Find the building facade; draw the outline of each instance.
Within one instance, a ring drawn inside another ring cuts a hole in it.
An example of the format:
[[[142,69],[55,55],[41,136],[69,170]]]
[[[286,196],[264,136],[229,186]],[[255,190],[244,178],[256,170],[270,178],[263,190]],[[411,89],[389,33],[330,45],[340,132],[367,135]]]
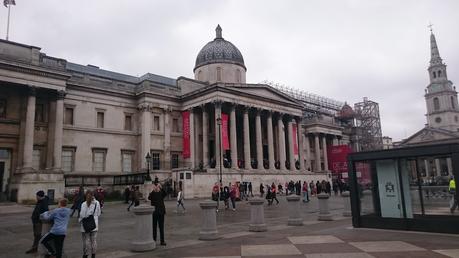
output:
[[[212,185],[220,179],[224,182],[250,181],[256,185],[260,183],[285,182],[291,180],[329,180],[327,152],[329,146],[351,143],[351,133],[345,130],[345,124],[338,115],[343,105],[339,102],[330,100],[320,103],[309,98],[299,98],[270,85],[246,83],[246,69],[242,54],[233,44],[223,38],[221,27],[217,26],[215,39],[204,46],[197,56],[193,79],[184,77],[174,79],[148,73],[140,77],[131,76],[101,69],[93,65],[82,65],[46,55],[36,47],[0,39],[0,161],[1,191],[4,197],[20,202],[34,198],[36,190],[50,190],[55,197],[61,197],[72,180],[78,181],[74,184],[111,185],[114,176],[127,175],[149,171],[162,180],[169,179],[181,183],[189,197],[208,196]],[[151,160],[146,162],[145,157],[149,152]]]

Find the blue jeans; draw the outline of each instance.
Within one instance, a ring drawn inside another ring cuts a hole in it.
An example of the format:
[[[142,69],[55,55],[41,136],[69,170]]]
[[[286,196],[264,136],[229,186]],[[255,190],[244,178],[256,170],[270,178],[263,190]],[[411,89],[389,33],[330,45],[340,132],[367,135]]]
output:
[[[303,202],[308,201],[309,201],[309,199],[308,192],[306,191],[304,192],[303,193]]]

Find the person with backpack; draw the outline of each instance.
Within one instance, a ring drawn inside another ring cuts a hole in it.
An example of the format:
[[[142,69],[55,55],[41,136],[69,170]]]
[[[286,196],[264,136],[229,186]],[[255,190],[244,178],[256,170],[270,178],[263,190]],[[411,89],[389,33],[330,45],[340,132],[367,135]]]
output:
[[[82,237],[83,247],[83,258],[87,258],[91,253],[91,258],[95,258],[97,246],[98,219],[101,214],[101,210],[100,203],[95,199],[92,191],[88,190],[85,195],[86,199],[81,206],[80,216],[78,221],[81,224],[80,229]],[[94,227],[87,227],[86,224],[91,224],[92,220]],[[85,222],[88,221],[88,223]]]
[[[41,190],[36,193],[36,199],[37,201],[33,211],[32,214],[31,218],[33,226],[33,231],[34,239],[32,247],[28,250],[27,249],[26,254],[36,253],[37,251],[39,240],[41,239],[42,227],[42,223],[40,219],[40,214],[41,214],[49,210],[48,205],[48,197],[44,195],[46,194]]]
[[[58,258],[62,258],[62,253],[64,241],[66,235],[68,224],[70,217],[71,209],[67,208],[67,204],[68,200],[64,198],[59,200],[58,204],[58,208],[51,211],[47,211],[40,215],[40,218],[44,220],[48,220],[53,222],[53,225],[49,232],[45,235],[41,241],[41,244],[43,244],[47,250],[49,255]],[[53,245],[50,245],[52,241]]]

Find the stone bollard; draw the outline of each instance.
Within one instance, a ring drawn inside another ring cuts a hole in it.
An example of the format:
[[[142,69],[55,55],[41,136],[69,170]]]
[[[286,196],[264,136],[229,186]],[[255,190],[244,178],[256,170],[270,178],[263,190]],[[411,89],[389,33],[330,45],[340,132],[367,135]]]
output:
[[[330,212],[329,211],[328,201],[329,199],[329,195],[325,193],[322,193],[317,195],[319,206],[319,211],[318,220],[321,221],[330,221],[332,220],[332,216]]]
[[[52,221],[46,220],[41,219],[42,227],[42,231],[41,233],[42,237],[39,242],[38,245],[38,251],[39,257],[47,257],[45,256],[49,253],[48,252],[45,247],[41,244],[41,240],[43,239],[43,236],[47,234],[50,230],[53,224]],[[51,245],[53,245],[52,242]]]
[[[258,198],[254,198],[249,200],[249,202],[251,206],[251,214],[249,227],[249,231],[256,232],[262,232],[267,231],[267,227],[265,223],[264,212],[264,208],[263,203],[264,205],[264,199]]]
[[[343,197],[343,215],[344,217],[348,217],[352,215],[351,210],[350,198],[350,194],[349,191],[344,191],[341,196]]]
[[[361,207],[361,214],[370,214],[374,213],[372,195],[372,191],[370,190],[365,190],[362,192]]]
[[[291,195],[286,197],[286,198],[288,202],[288,210],[289,214],[288,223],[289,226],[302,226],[303,224],[303,218],[301,217],[300,208],[300,196],[296,195]]]
[[[153,206],[144,205],[140,205],[132,209],[135,215],[135,229],[134,234],[135,238],[131,243],[131,250],[135,252],[143,252],[152,250],[156,248],[156,244],[153,238],[152,232],[153,228],[152,221],[152,215],[154,210]]]
[[[216,214],[217,203],[214,201],[203,201],[205,202],[200,202],[200,206],[202,210],[201,225],[201,230],[199,233],[199,239],[202,240],[215,240],[220,238],[218,235],[217,227]]]

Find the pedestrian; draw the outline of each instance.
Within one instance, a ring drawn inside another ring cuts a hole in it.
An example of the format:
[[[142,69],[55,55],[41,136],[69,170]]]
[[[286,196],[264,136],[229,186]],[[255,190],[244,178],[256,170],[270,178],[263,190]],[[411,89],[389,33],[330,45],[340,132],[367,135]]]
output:
[[[125,204],[128,204],[130,199],[130,188],[127,186],[124,191],[124,194]]]
[[[40,219],[40,214],[41,214],[49,210],[48,205],[48,198],[49,197],[45,196],[44,191],[41,190],[36,193],[36,199],[37,201],[33,211],[32,214],[31,218],[33,226],[33,231],[34,239],[32,247],[28,250],[27,249],[26,254],[36,253],[37,251],[39,241],[41,238],[42,227],[42,223]]]
[[[289,184],[287,181],[285,184],[285,194],[288,195],[289,195]]]
[[[309,184],[310,192],[311,192],[311,196],[315,195],[315,190],[314,183],[312,180]]]
[[[260,183],[260,197],[263,198],[264,194],[264,187],[262,183]]]
[[[278,186],[277,190],[278,189],[279,194],[283,194],[283,188],[281,183],[279,183]]]
[[[137,207],[140,203],[141,194],[139,188],[139,186],[135,186],[135,187],[134,191],[131,191],[131,202],[127,209],[127,211],[130,211],[130,209],[134,204],[134,207]]]
[[[236,211],[236,205],[235,203],[237,195],[236,185],[233,185],[231,188],[229,196],[230,199],[232,204],[232,210],[235,211]]]
[[[271,205],[275,199],[277,203],[275,204],[278,205],[279,203],[279,202],[276,196],[276,187],[274,183],[272,183],[271,190]]]
[[[241,199],[241,201],[246,198],[245,194],[244,183],[239,183],[240,201]]]
[[[229,186],[224,186],[222,194],[223,200],[224,201],[225,209],[229,209],[229,202],[230,194],[230,190]]]
[[[89,255],[91,255],[91,258],[95,258],[96,253],[97,249],[97,241],[98,223],[98,219],[101,214],[101,210],[100,203],[95,199],[92,191],[88,190],[85,195],[86,199],[81,206],[81,210],[79,219],[81,235],[82,235],[83,249],[83,258],[88,258]],[[92,215],[95,223],[95,229],[88,231],[84,228],[83,221],[84,218],[88,218]]]
[[[272,205],[272,193],[271,188],[268,184],[266,187],[267,191],[266,198],[268,202],[268,206]]]
[[[326,183],[325,184],[326,193],[330,195],[328,196],[331,196],[331,185],[329,181],[322,181]]]
[[[218,183],[216,182],[213,187],[212,190],[212,200],[214,201],[218,201],[218,196],[219,190]]]
[[[51,211],[46,211],[40,216],[43,220],[47,220],[52,221],[53,225],[49,232],[45,235],[41,241],[41,244],[43,244],[47,250],[49,255],[53,257],[60,258],[62,257],[62,253],[64,241],[66,235],[68,224],[70,217],[71,209],[67,208],[67,200],[68,199],[64,198],[59,200],[58,204],[58,208]]]
[[[303,193],[303,202],[309,202],[310,200],[309,201],[308,188],[308,183],[305,181],[304,181],[302,189]]]
[[[70,216],[72,217],[76,210],[78,211],[77,213],[77,217],[79,217],[82,201],[83,203],[85,198],[84,195],[84,190],[83,186],[80,186],[76,193],[75,193],[72,206],[72,212]]]
[[[450,212],[453,214],[458,206],[458,201],[456,195],[456,184],[455,180],[453,176],[450,177],[449,185],[448,189],[451,196],[450,203]]]
[[[95,198],[99,201],[101,210],[103,209],[104,205],[105,194],[105,190],[100,186],[99,185],[96,191]]]
[[[316,193],[319,194],[323,191],[322,190],[321,184],[317,179],[316,186]]]
[[[157,236],[157,228],[159,225],[160,235],[160,244],[165,246],[166,244],[164,237],[164,218],[166,211],[164,203],[164,199],[166,195],[166,193],[162,188],[157,178],[155,178],[154,185],[152,190],[148,197],[151,202],[151,206],[155,207],[152,217],[153,223],[153,238],[156,243]]]
[[[252,198],[253,197],[254,197],[252,190],[254,190],[252,188],[252,184],[253,183],[249,182],[248,187],[248,192]]]
[[[338,194],[338,184],[336,180],[333,180],[332,183],[332,188],[335,196],[339,195]]]
[[[178,193],[177,196],[177,207],[176,212],[178,213],[179,206],[181,206],[183,210],[183,214],[184,213],[186,209],[185,209],[183,201],[183,193],[181,188],[180,188]]]

